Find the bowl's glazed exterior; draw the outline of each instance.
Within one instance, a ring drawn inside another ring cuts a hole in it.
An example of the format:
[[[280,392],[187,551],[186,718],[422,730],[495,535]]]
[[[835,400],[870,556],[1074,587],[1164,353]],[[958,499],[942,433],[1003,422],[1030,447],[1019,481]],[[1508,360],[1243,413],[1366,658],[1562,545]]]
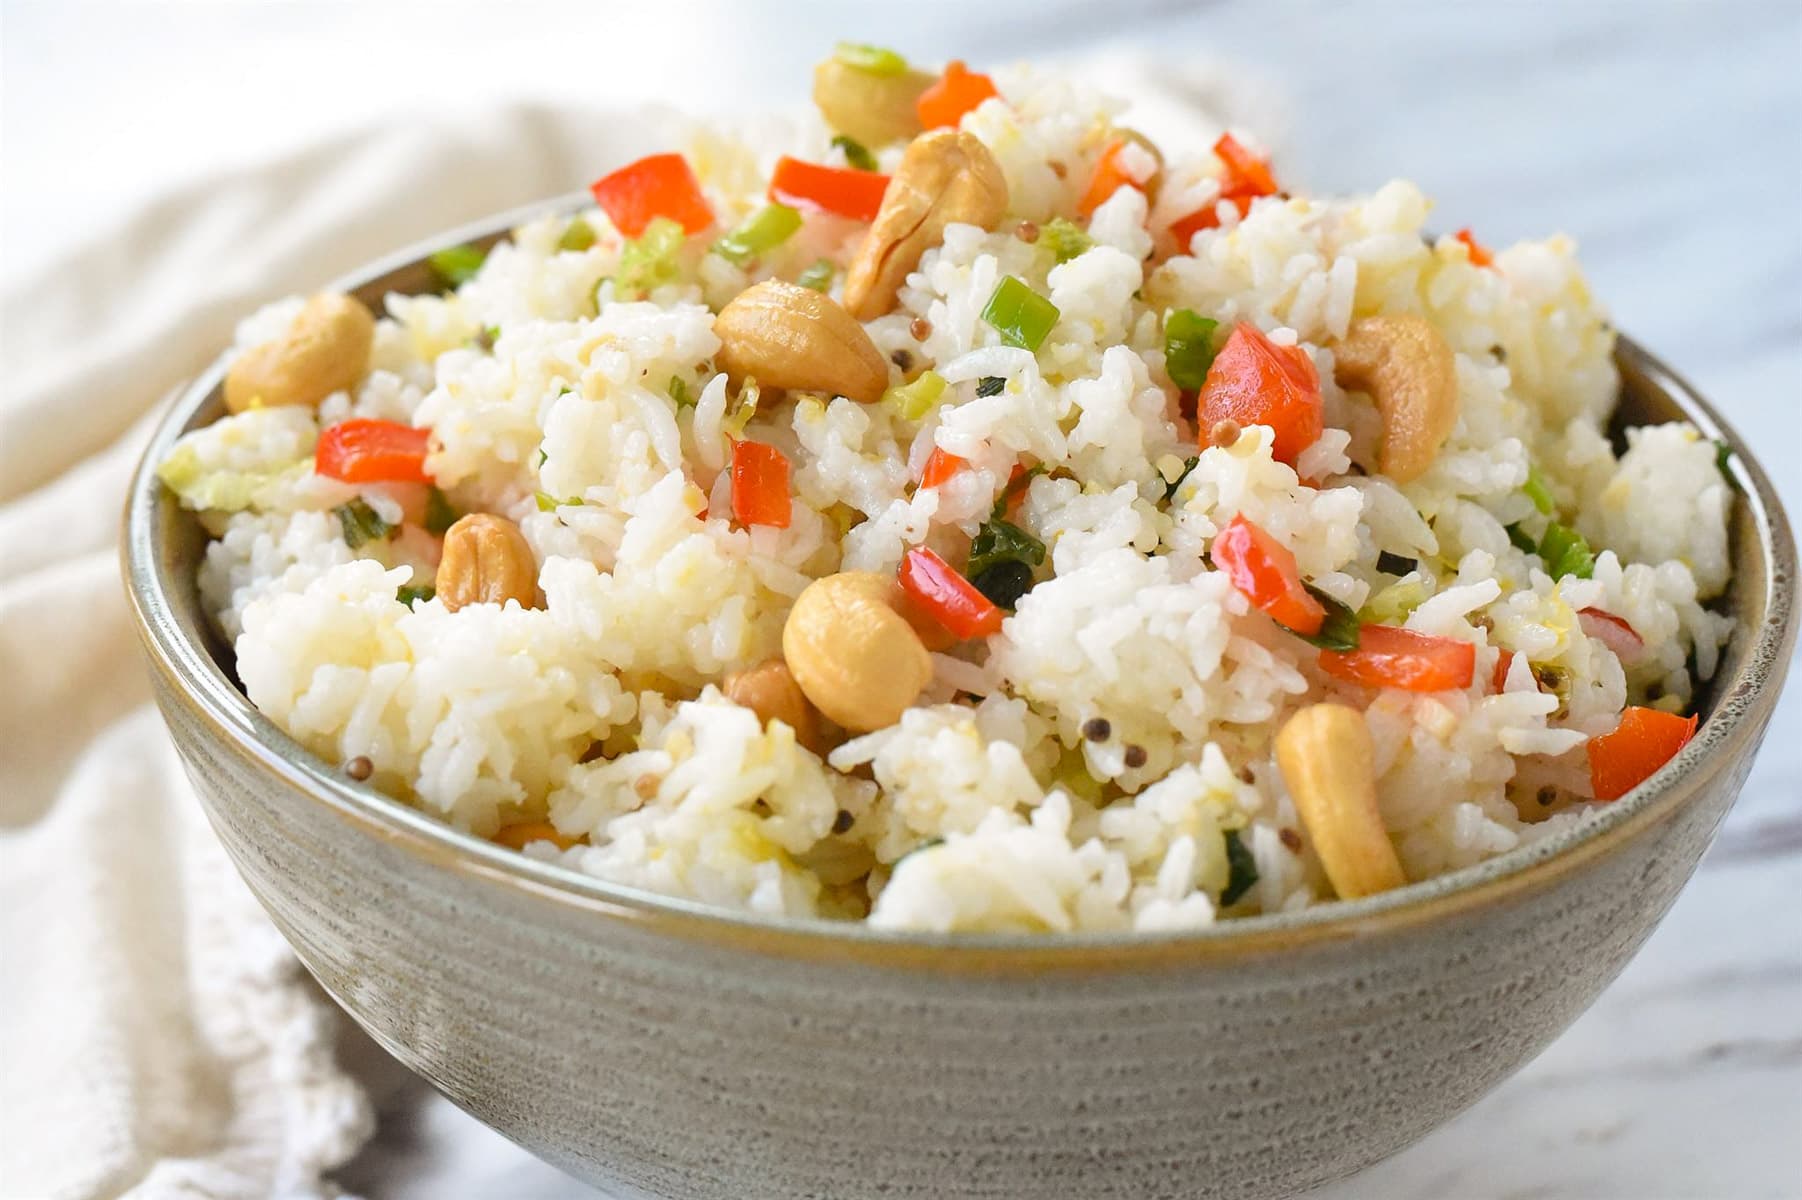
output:
[[[1737,443],[1736,581],[1729,602],[1741,623],[1705,703],[1708,716],[1692,745],[1647,784],[1575,831],[1467,870],[1368,900],[1164,937],[935,937],[737,917],[604,884],[465,837],[334,772],[276,731],[233,687],[227,651],[205,627],[193,577],[205,535],[162,491],[150,469],[177,435],[217,414],[217,368],[176,405],[154,439],[127,508],[126,570],[160,705],[207,812],[238,868],[315,977],[378,1042],[477,1117],[557,1165],[626,1197],[1258,1197],[1285,1194],[1354,1170],[1399,1149],[1476,1100],[1561,1032],[1626,964],[1689,877],[1748,773],[1795,644],[1795,551],[1769,483]],[[1733,436],[1684,384],[1624,340],[1620,352],[1628,411],[1639,421],[1685,415],[1711,436]],[[347,281],[367,298],[431,286],[413,251]],[[504,232],[520,213],[444,241]]]

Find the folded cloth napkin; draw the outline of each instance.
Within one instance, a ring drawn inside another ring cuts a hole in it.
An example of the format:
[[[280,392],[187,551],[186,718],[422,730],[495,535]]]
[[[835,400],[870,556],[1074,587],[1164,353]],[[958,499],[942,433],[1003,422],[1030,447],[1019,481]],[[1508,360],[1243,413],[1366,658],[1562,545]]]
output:
[[[234,322],[268,300],[309,290],[390,250],[487,214],[578,187],[601,167],[671,144],[674,117],[515,106],[393,124],[186,188],[104,230],[35,278],[4,281],[0,419],[0,949],[0,1196],[77,1200],[104,1196],[237,1198],[339,1196],[327,1175],[355,1155],[373,1129],[367,1096],[334,1059],[339,1014],[311,983],[236,875],[201,815],[154,710],[122,597],[115,537],[128,479],[156,407],[230,342]],[[1229,91],[1217,73],[1191,68],[1178,78],[1134,58],[1087,64],[1084,73],[1140,97],[1144,126],[1204,146]]]

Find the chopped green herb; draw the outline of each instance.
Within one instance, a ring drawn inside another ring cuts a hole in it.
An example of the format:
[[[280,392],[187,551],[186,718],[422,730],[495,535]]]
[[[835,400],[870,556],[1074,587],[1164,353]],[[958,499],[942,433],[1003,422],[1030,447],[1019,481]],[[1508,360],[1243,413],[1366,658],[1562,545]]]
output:
[[[548,459],[548,454],[545,450],[541,449],[538,451],[537,466],[541,468]]]
[[[1093,239],[1081,228],[1069,220],[1058,217],[1041,226],[1038,243],[1050,249],[1058,263],[1069,261],[1091,248],[1094,244]]]
[[[1416,570],[1419,564],[1417,559],[1399,555],[1384,550],[1379,552],[1376,565],[1378,572],[1399,576],[1405,575]]]
[[[841,42],[835,47],[834,58],[845,66],[874,75],[887,76],[900,75],[907,70],[907,60],[895,51],[871,45],[846,42]]]
[[[1538,552],[1553,579],[1560,579],[1568,575],[1586,579],[1592,577],[1595,561],[1593,551],[1583,536],[1570,527],[1554,522],[1549,524],[1538,548]]]
[[[1242,898],[1260,879],[1254,855],[1242,842],[1239,830],[1228,830],[1224,834],[1229,872],[1228,880],[1220,896],[1220,907],[1229,907]]]
[[[565,229],[558,242],[558,249],[562,251],[584,251],[590,248],[597,239],[593,228],[583,219],[577,216]]]
[[[1292,629],[1288,630],[1309,644],[1322,649],[1338,651],[1350,651],[1358,648],[1360,622],[1357,614],[1346,605],[1310,584],[1304,584],[1304,588],[1326,609],[1326,616],[1318,633],[1308,635]]]
[[[430,585],[408,585],[399,586],[396,595],[399,602],[410,607],[416,601],[431,600],[435,595],[435,588]]]
[[[831,145],[843,152],[847,163],[852,167],[861,170],[875,172],[879,167],[874,155],[862,144],[849,136],[839,135],[831,139]]]
[[[1522,488],[1523,493],[1530,499],[1536,509],[1542,514],[1551,515],[1555,508],[1555,501],[1545,481],[1536,468],[1530,465],[1527,479]]]
[[[483,327],[481,334],[484,350],[491,350],[501,335],[501,328],[497,325]]]
[[[972,576],[971,583],[989,600],[1002,609],[1012,611],[1021,597],[1032,588],[1034,581],[1033,567],[1017,558],[998,562]]]
[[[698,402],[692,394],[687,382],[680,375],[672,375],[668,385],[668,394],[675,405],[679,408],[692,406]]]
[[[535,492],[535,502],[540,512],[555,512],[559,507],[572,506],[580,506],[584,504],[583,499],[579,497],[559,499],[545,492]]]
[[[796,283],[800,286],[823,292],[829,290],[832,279],[835,273],[835,267],[829,260],[821,259],[797,275]]]
[[[669,218],[659,216],[651,220],[639,237],[627,242],[622,249],[615,279],[615,295],[621,299],[640,299],[656,288],[674,281],[678,273],[677,256],[686,238],[683,225]]]
[[[1192,456],[1184,462],[1182,470],[1175,479],[1167,483],[1165,497],[1166,501],[1172,499],[1183,482],[1199,463],[1199,456]]]
[[[766,253],[785,242],[801,227],[802,217],[797,209],[778,203],[771,203],[751,214],[730,233],[717,240],[712,247],[712,252],[733,263],[741,266],[754,257]]]
[[[365,502],[359,498],[340,506],[333,510],[339,519],[344,540],[349,547],[354,550],[369,542],[386,538],[392,530],[391,526]]]
[[[428,263],[435,274],[451,287],[459,287],[477,274],[485,261],[486,251],[470,245],[458,245],[434,251],[428,258]]]
[[[976,397],[992,397],[999,394],[1004,390],[1006,381],[1003,377],[985,376],[979,380],[975,391]]]
[[[904,419],[915,421],[921,420],[941,402],[947,386],[946,381],[935,372],[927,370],[911,383],[889,388],[883,398]]]
[[[1043,565],[1047,549],[1041,541],[1026,531],[1001,517],[992,517],[981,525],[972,542],[965,574],[972,579],[997,563],[1008,561],[1020,561],[1032,566]]]
[[[1524,529],[1520,523],[1514,523],[1505,527],[1511,544],[1524,553],[1532,554],[1537,552],[1538,546],[1532,537]]]
[[[1400,624],[1428,597],[1425,585],[1419,578],[1404,578],[1372,595],[1359,615],[1361,620],[1377,624]]]
[[[1736,492],[1740,490],[1740,485],[1730,469],[1730,460],[1733,452],[1731,447],[1724,439],[1714,439],[1716,450],[1715,463],[1718,471],[1730,488]]]
[[[1165,319],[1165,348],[1166,370],[1172,382],[1185,391],[1200,391],[1216,354],[1212,341],[1219,322],[1200,316],[1190,309],[1179,309],[1170,313]]]
[[[1009,479],[998,496],[992,510],[991,519],[1000,520],[1005,518],[1007,510],[1013,499],[1027,488],[1034,477],[1046,473],[1045,464],[1039,463]]]
[[[423,521],[424,527],[428,532],[436,536],[442,536],[461,515],[450,503],[442,491],[434,485],[429,488]]]
[[[1057,323],[1060,314],[1055,305],[1035,292],[1017,277],[1009,275],[1002,279],[989,299],[981,315],[983,320],[998,331],[1004,344],[1036,351]]]

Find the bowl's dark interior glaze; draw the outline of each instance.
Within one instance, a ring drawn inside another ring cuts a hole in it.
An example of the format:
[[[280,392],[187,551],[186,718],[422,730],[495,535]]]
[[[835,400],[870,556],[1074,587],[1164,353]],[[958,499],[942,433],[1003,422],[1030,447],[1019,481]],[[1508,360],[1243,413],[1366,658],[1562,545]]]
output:
[[[128,586],[153,654],[160,654],[213,718],[306,776],[306,789],[398,833],[424,836],[434,847],[552,894],[569,891],[613,909],[681,917],[721,926],[778,928],[839,938],[978,950],[1225,941],[1260,933],[1335,926],[1348,935],[1369,919],[1509,879],[1644,817],[1684,773],[1762,733],[1796,641],[1795,547],[1773,489],[1738,437],[1686,382],[1624,335],[1615,350],[1623,391],[1610,429],[1619,449],[1627,427],[1683,419],[1732,448],[1728,468],[1738,494],[1732,519],[1733,580],[1717,607],[1739,619],[1714,677],[1697,691],[1697,708],[1705,719],[1696,739],[1652,781],[1573,831],[1532,843],[1476,865],[1364,900],[1326,904],[1297,912],[1235,919],[1198,931],[1166,935],[925,935],[876,930],[856,923],[757,917],[640,891],[531,859],[476,839],[346,777],[299,746],[253,708],[237,687],[232,653],[206,616],[198,593],[197,570],[209,537],[193,514],[182,509],[155,478],[154,467],[177,437],[220,416],[223,356],[177,400],[153,437],[128,499],[125,547]],[[571,196],[517,210],[411,248],[333,285],[357,295],[377,311],[389,293],[418,294],[441,289],[425,258],[434,248],[461,243],[490,246],[533,215],[576,209],[586,198]]]

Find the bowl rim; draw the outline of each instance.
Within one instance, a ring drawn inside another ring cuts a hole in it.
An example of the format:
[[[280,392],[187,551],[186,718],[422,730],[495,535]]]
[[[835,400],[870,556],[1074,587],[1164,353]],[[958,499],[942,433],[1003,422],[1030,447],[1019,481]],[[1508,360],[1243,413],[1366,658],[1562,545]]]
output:
[[[255,708],[202,644],[181,627],[170,598],[170,587],[194,586],[168,577],[158,546],[159,512],[170,500],[154,469],[214,393],[230,358],[229,347],[167,404],[134,471],[125,506],[121,552],[129,608],[153,672],[167,684],[159,692],[241,757],[361,830],[440,868],[547,903],[630,924],[654,934],[791,959],[996,975],[1213,963],[1417,927],[1540,890],[1665,822],[1727,765],[1753,753],[1772,712],[1797,638],[1796,547],[1774,487],[1740,438],[1693,386],[1625,335],[1618,336],[1616,364],[1676,405],[1704,436],[1729,445],[1728,471],[1751,520],[1763,565],[1763,596],[1742,597],[1739,605],[1764,614],[1730,678],[1716,677],[1714,706],[1689,744],[1649,780],[1590,819],[1482,862],[1375,896],[1223,921],[1203,928],[1161,932],[943,933],[875,928],[864,922],[772,916],[734,910],[612,882],[492,844],[346,776],[299,745]],[[496,240],[531,219],[579,210],[590,202],[586,193],[570,193],[478,220],[387,255],[326,285],[334,290],[355,291],[450,245]]]

